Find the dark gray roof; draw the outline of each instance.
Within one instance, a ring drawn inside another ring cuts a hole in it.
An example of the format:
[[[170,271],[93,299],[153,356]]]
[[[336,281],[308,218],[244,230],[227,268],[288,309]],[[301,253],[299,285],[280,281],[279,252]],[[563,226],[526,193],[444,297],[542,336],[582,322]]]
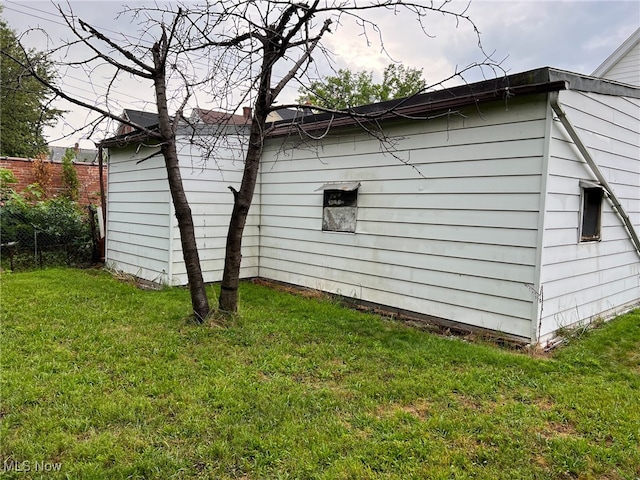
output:
[[[531,94],[563,90],[571,90],[636,98],[640,98],[640,88],[617,82],[578,74],[548,67],[510,75],[506,75],[483,81],[425,93],[409,97],[356,107],[343,113],[327,112],[297,118],[293,121],[283,120],[274,123],[274,127],[269,134],[275,136],[289,134],[294,127],[302,126],[309,131],[356,124],[360,121],[374,120],[379,121],[403,118],[422,117],[455,108]]]
[[[200,121],[205,124],[216,125],[246,125],[251,122],[251,118],[226,112],[222,112],[213,110],[207,110],[199,108],[194,108],[191,117],[194,120]]]
[[[194,109],[194,117],[202,120],[202,125],[195,124],[201,122],[180,122],[177,133],[178,135],[185,134],[209,135],[236,134],[245,133],[251,123],[248,119],[240,115],[233,115],[208,110]],[[134,129],[126,124],[127,129],[119,129],[116,135],[105,139],[99,142],[99,146],[105,148],[117,148],[143,141],[149,138],[152,132],[158,130],[158,115],[155,113],[125,109],[123,115],[130,121],[147,130]]]
[[[124,114],[125,118],[131,122],[141,126],[141,127],[148,128],[158,125],[158,117],[157,113],[153,112],[148,112],[129,109],[125,109]]]
[[[286,108],[280,108],[273,111],[280,116],[282,120],[291,120],[299,118],[306,115],[312,114],[312,110],[311,106],[307,108],[298,109]]]

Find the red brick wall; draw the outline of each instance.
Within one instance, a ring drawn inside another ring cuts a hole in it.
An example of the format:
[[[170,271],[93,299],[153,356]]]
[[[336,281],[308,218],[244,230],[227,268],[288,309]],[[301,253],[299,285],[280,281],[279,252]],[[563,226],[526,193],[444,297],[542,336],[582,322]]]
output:
[[[82,205],[90,205],[88,204],[100,205],[100,194],[99,169],[98,164],[74,163],[80,185],[79,190],[79,203]],[[29,159],[0,157],[0,168],[6,168],[12,170],[14,175],[19,182],[11,187],[20,193],[29,185],[35,183],[35,178],[33,172],[33,160]],[[45,160],[44,163],[49,165],[50,182],[46,192],[49,197],[58,195],[63,191],[62,176],[62,164],[58,162],[53,162]],[[106,189],[107,169],[106,164],[103,168],[103,176]]]

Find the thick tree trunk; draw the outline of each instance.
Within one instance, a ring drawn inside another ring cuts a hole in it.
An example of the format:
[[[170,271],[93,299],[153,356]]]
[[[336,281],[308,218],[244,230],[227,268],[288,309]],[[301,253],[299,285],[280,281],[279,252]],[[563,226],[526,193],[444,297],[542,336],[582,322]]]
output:
[[[163,146],[162,150],[168,175],[169,185],[179,229],[184,262],[186,267],[192,305],[196,321],[201,323],[205,321],[210,311],[205,285],[202,274],[193,221],[191,210],[183,188],[175,142],[171,140],[168,145]]]
[[[225,262],[219,300],[220,312],[231,313],[237,312],[238,304],[238,292],[241,262],[242,237],[249,209],[251,205],[257,180],[264,139],[264,132],[268,110],[271,102],[270,95],[271,68],[275,61],[276,54],[266,46],[262,62],[261,79],[254,107],[254,114],[251,125],[248,147],[240,189],[236,191],[232,188],[234,196],[234,203],[227,236]]]
[[[247,217],[252,201],[256,185],[262,151],[262,145],[263,139],[262,134],[264,121],[259,125],[258,114],[253,119],[242,181],[239,191],[232,190],[234,195],[234,203],[227,236],[225,262],[219,302],[220,311],[231,313],[237,312],[241,260],[242,238]]]
[[[183,186],[176,147],[175,136],[167,106],[165,77],[163,73],[154,80],[158,110],[159,129],[163,139],[161,150],[164,157],[168,177],[168,181],[179,229],[184,261],[186,268],[193,310],[196,320],[201,323],[205,321],[210,311],[206,290],[201,270],[199,255],[197,247],[194,225],[191,210]]]

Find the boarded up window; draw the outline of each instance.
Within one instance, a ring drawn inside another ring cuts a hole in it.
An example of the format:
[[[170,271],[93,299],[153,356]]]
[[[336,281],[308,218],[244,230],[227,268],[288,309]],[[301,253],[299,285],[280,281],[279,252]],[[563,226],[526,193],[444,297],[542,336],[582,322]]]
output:
[[[357,201],[359,182],[343,184],[326,184],[318,190],[323,190],[323,210],[322,231],[347,232],[354,233],[356,228]]]
[[[583,188],[583,193],[581,230],[580,241],[582,242],[599,241],[601,238],[601,217],[603,194],[602,188],[596,187],[594,188]]]

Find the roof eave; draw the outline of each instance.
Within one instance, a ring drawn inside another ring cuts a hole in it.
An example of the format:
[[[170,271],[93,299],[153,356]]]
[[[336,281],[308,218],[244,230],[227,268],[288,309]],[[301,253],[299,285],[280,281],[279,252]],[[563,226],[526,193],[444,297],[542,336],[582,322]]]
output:
[[[513,97],[568,89],[566,81],[559,81],[512,86],[508,85],[485,90],[475,89],[463,95],[453,95],[453,89],[436,92],[437,94],[450,93],[444,97],[430,101],[403,105],[396,101],[356,108],[353,115],[346,113],[339,117],[333,114],[324,114],[302,117],[299,122],[279,122],[279,125],[275,125],[268,135],[274,137],[290,134],[294,130],[303,129],[307,132],[322,131],[332,128],[346,126],[355,126],[360,122],[411,119],[426,119],[457,108],[500,100],[505,100]],[[371,108],[378,105],[377,111]]]
[[[345,110],[341,113],[326,113],[311,115],[299,118],[295,121],[285,120],[274,123],[268,135],[274,137],[290,134],[297,129],[303,129],[307,132],[321,131],[340,126],[356,125],[361,122],[395,119],[427,119],[450,109],[532,94],[563,90],[571,90],[636,98],[640,98],[640,88],[607,80],[547,67],[537,69],[492,79],[385,102],[357,107],[349,111]]]
[[[125,147],[129,145],[137,144],[143,141],[148,140],[152,136],[145,132],[137,131],[105,139],[101,141],[97,144],[98,147],[107,148],[121,148]]]

